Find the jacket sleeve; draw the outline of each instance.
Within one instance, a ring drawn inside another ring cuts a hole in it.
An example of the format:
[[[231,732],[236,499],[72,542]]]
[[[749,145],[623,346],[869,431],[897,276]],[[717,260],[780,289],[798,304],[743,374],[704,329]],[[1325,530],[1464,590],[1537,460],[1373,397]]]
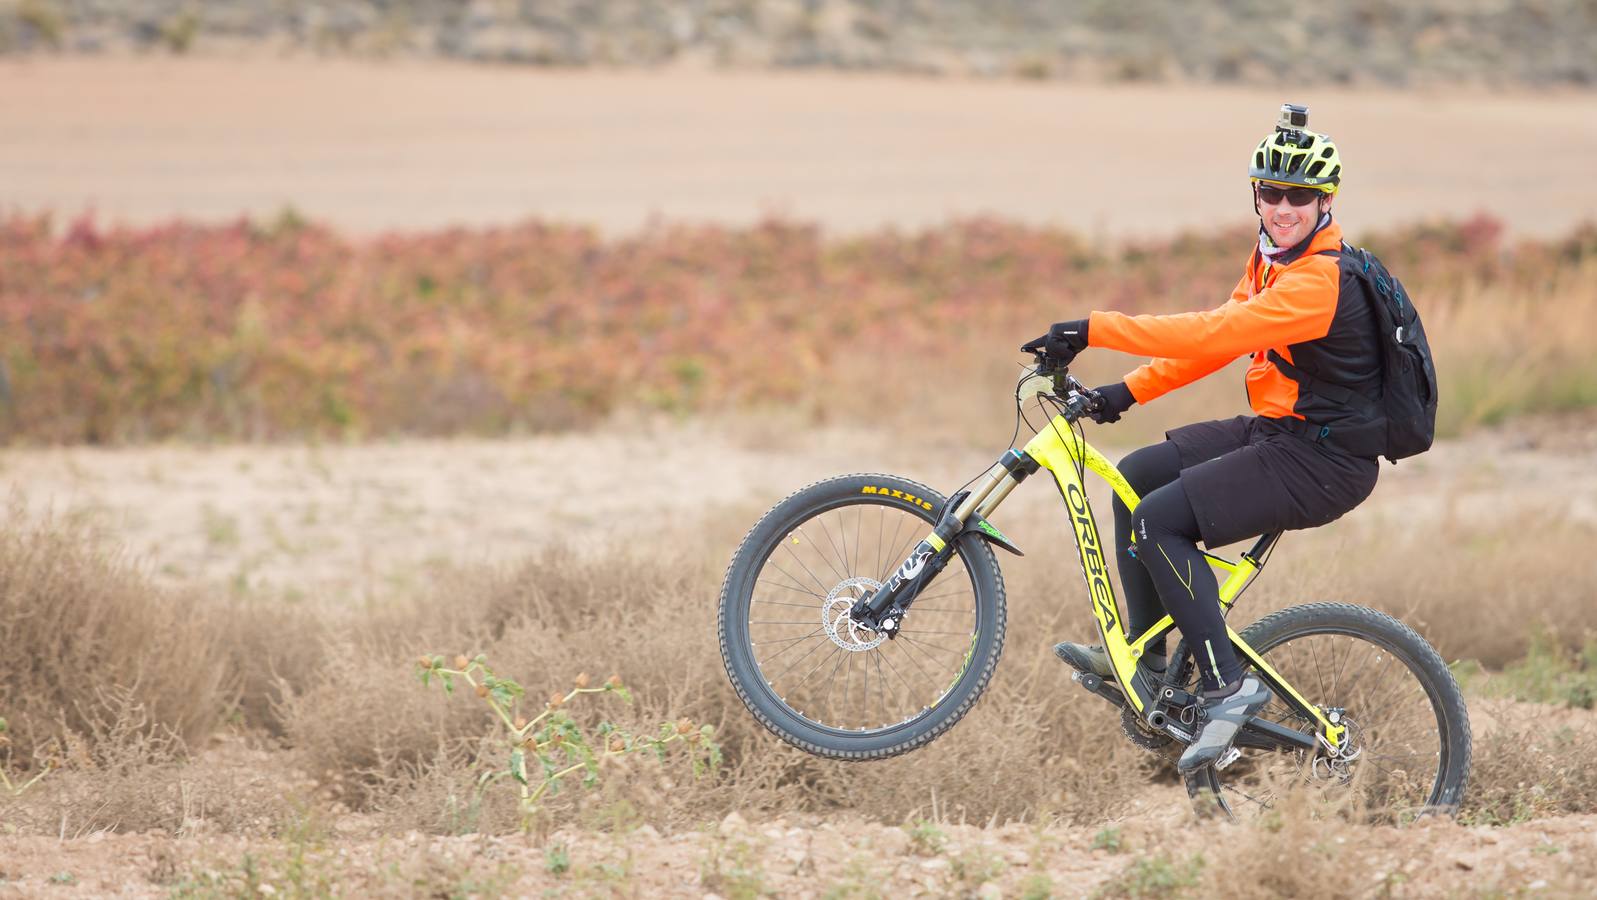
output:
[[[1336,314],[1340,285],[1338,264],[1325,257],[1309,257],[1281,272],[1272,286],[1249,298],[1237,290],[1222,306],[1206,311],[1180,314],[1131,316],[1111,311],[1093,311],[1088,330],[1089,346],[1159,357],[1188,360],[1232,359],[1247,353],[1325,337]]]
[[[1211,374],[1230,363],[1234,357],[1217,357],[1205,359],[1182,359],[1162,358],[1154,359],[1128,374],[1124,380],[1138,404],[1145,404],[1162,395]]]

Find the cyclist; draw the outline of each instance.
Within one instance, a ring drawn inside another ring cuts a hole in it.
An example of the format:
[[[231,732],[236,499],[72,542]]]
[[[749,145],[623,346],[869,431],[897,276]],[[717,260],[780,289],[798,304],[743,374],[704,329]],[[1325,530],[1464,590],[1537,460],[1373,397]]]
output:
[[[1123,380],[1097,389],[1104,407],[1092,418],[1111,423],[1135,403],[1145,403],[1216,371],[1243,354],[1252,357],[1244,382],[1254,415],[1197,423],[1167,431],[1165,441],[1132,452],[1118,466],[1141,499],[1134,512],[1114,499],[1114,543],[1132,635],[1144,632],[1168,610],[1194,654],[1203,686],[1199,730],[1177,764],[1184,774],[1213,764],[1229,749],[1242,724],[1271,700],[1269,689],[1241,665],[1228,639],[1215,576],[1196,544],[1201,540],[1212,548],[1268,532],[1322,526],[1357,506],[1375,487],[1383,423],[1344,402],[1351,391],[1379,397],[1381,365],[1373,314],[1355,288],[1342,292],[1337,256],[1343,233],[1330,214],[1343,173],[1338,148],[1327,135],[1307,131],[1307,109],[1288,105],[1275,131],[1257,144],[1248,170],[1260,234],[1244,274],[1226,302],[1204,312],[1132,316],[1106,310],[1052,326],[1048,334],[1023,346],[1067,361],[1089,346],[1154,357]],[[1055,654],[1080,671],[1114,676],[1105,649],[1066,642],[1056,645]],[[1163,671],[1166,647],[1150,645],[1139,664]]]

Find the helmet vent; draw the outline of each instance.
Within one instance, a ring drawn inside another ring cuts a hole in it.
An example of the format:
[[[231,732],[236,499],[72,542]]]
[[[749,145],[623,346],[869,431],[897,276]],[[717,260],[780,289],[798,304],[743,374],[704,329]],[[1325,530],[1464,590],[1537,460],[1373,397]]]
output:
[[[1312,177],[1317,176],[1326,164],[1322,160],[1317,160],[1310,165],[1306,171],[1306,175]]]
[[[1320,156],[1327,159],[1333,155],[1334,149],[1333,147],[1327,146],[1321,151]]]
[[[1337,165],[1328,175],[1327,177],[1333,179],[1338,178],[1340,172],[1341,166]]]

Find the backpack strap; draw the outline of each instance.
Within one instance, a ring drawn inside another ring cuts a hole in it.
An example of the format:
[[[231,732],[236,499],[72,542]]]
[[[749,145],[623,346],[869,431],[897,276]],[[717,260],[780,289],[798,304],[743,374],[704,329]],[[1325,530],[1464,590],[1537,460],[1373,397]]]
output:
[[[1372,404],[1369,399],[1347,387],[1322,380],[1311,375],[1287,361],[1273,348],[1267,351],[1268,359],[1284,374],[1309,392],[1326,397],[1342,405],[1358,409],[1367,408]]]
[[[1302,388],[1345,406],[1357,409],[1369,409],[1376,404],[1367,397],[1345,386],[1318,379],[1289,362],[1274,349],[1269,349],[1266,356],[1282,373],[1294,381]],[[1358,252],[1344,240],[1338,248],[1319,251],[1313,255],[1340,258],[1347,252]]]

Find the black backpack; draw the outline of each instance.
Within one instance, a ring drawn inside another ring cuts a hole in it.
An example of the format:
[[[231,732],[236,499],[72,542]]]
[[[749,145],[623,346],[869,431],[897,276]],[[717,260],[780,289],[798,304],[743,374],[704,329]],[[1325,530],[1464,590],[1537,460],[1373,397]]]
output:
[[[1383,371],[1380,411],[1385,420],[1385,442],[1381,453],[1392,462],[1427,451],[1433,444],[1438,397],[1437,377],[1433,358],[1420,317],[1404,287],[1370,251],[1343,243],[1341,251],[1321,251],[1341,258],[1345,272],[1350,268],[1375,313]]]

